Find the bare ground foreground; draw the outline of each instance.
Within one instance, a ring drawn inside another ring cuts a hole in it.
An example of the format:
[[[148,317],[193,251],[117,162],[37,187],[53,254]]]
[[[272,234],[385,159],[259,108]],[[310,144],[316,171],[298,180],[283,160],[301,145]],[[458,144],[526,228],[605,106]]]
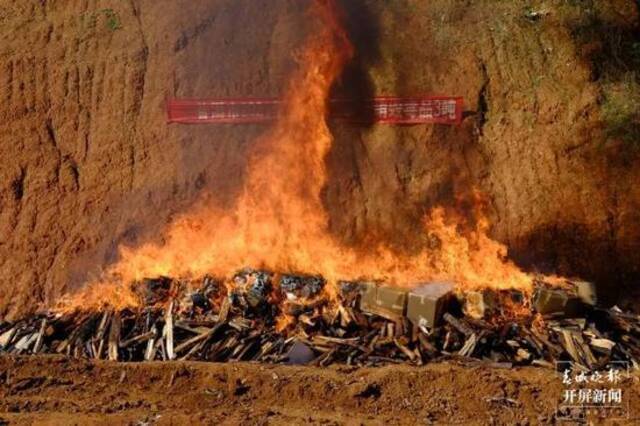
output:
[[[462,126],[333,128],[335,143],[327,159],[329,178],[324,201],[329,214],[332,234],[347,244],[357,244],[372,233],[408,251],[421,244],[420,220],[427,209],[450,201],[451,190],[461,175],[488,196],[493,237],[508,245],[515,259],[529,269],[540,269],[597,281],[604,299],[615,301],[637,287],[640,261],[640,155],[637,119],[640,91],[636,71],[640,63],[637,2],[630,0],[592,2],[552,1],[343,0],[356,58],[340,81],[358,97],[439,93],[464,96],[468,114]],[[223,207],[235,201],[245,173],[246,155],[263,126],[167,126],[163,105],[167,97],[280,96],[292,68],[292,54],[304,38],[306,1],[281,0],[121,1],[114,0],[0,1],[0,316],[15,318],[58,300],[63,293],[75,290],[117,258],[118,244],[136,245],[157,240],[170,217],[185,210],[202,193],[212,194]]]
[[[467,112],[462,126],[366,127],[331,126],[335,142],[327,158],[329,180],[323,201],[331,217],[331,233],[346,245],[361,245],[371,233],[409,253],[426,242],[417,228],[426,209],[450,202],[452,190],[461,179],[480,189],[490,201],[491,236],[509,246],[513,258],[525,268],[581,277],[597,282],[603,300],[639,307],[631,292],[640,289],[640,167],[638,3],[632,0],[590,1],[554,1],[346,0],[348,26],[358,54],[340,82],[360,97],[441,93],[464,96]],[[264,126],[168,126],[163,106],[167,97],[280,96],[293,66],[291,55],[304,38],[305,0],[68,0],[0,0],[0,318],[14,319],[55,302],[117,260],[117,246],[157,241],[167,223],[205,193],[229,207],[242,187],[248,153]],[[0,357],[0,424],[270,424],[275,425],[558,424],[555,411],[565,388],[557,374],[542,368],[491,369],[483,365],[463,366],[451,361],[421,367],[395,366],[356,369],[337,365],[325,369],[237,363],[112,363],[71,360],[56,356]],[[637,376],[622,384],[632,415],[620,424],[640,424],[640,387]]]
[[[75,361],[56,356],[0,358],[0,419],[11,424],[106,424],[158,424],[329,425],[497,424],[560,424],[555,415],[557,404],[562,398],[564,386],[560,377],[548,369],[536,368],[494,369],[482,365],[464,366],[451,361],[420,367],[393,366],[359,369],[343,366],[325,368],[295,367],[240,363],[228,364],[183,362],[121,364]],[[620,384],[631,406],[629,418],[623,421],[589,419],[596,424],[638,424],[640,420],[640,386],[638,376],[632,376]]]

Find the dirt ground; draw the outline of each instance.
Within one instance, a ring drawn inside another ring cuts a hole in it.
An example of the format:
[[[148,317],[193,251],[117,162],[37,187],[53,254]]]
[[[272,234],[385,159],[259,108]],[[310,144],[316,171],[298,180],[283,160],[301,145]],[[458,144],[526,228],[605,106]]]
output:
[[[620,283],[637,283],[640,233],[640,156],[633,153],[631,144],[606,139],[607,129],[618,135],[633,118],[626,116],[636,86],[638,9],[634,0],[600,2],[512,1],[347,0],[345,4],[350,35],[356,47],[356,58],[341,80],[346,92],[357,97],[439,93],[464,96],[467,115],[461,127],[439,126],[332,128],[336,142],[326,161],[330,176],[325,199],[334,236],[354,245],[372,233],[404,250],[422,241],[416,229],[425,210],[451,200],[453,184],[462,174],[491,200],[492,236],[508,245],[522,265],[595,280],[611,300],[623,293]],[[76,289],[115,260],[119,243],[134,245],[158,238],[169,218],[185,210],[201,193],[210,192],[222,206],[234,200],[243,180],[247,153],[264,126],[168,126],[163,106],[167,97],[280,96],[292,67],[292,55],[304,37],[306,0],[127,1],[109,0],[42,1],[0,1],[0,266],[0,316],[16,317],[58,300],[61,294]],[[622,92],[621,105],[610,94]]]
[[[548,369],[530,367],[507,369],[489,368],[485,365],[463,365],[455,361],[436,363],[422,367],[392,366],[377,368],[357,368],[338,366],[324,368],[235,363],[222,364],[189,362],[120,364],[71,360],[55,356],[0,358],[0,420],[11,424],[86,425],[143,424],[174,425],[187,424],[238,425],[409,425],[432,424],[513,425],[557,424],[556,407],[562,398],[564,386],[560,377]],[[640,420],[640,378],[632,375],[620,384],[630,402],[630,417],[623,421],[604,421],[595,417],[588,419],[595,424],[638,424]]]

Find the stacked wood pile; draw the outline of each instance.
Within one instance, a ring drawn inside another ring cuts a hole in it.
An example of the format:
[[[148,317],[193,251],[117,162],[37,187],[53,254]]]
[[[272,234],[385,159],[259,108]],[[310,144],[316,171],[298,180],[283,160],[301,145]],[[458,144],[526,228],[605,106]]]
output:
[[[145,280],[137,285],[145,308],[117,311],[107,308],[100,312],[43,313],[14,322],[0,322],[0,353],[17,354],[65,354],[71,357],[117,361],[190,360],[223,362],[232,361],[251,361],[325,366],[334,363],[364,366],[392,363],[408,363],[418,365],[446,358],[474,359],[505,368],[515,365],[535,365],[555,368],[555,361],[570,361],[580,368],[593,369],[604,366],[612,361],[627,361],[637,368],[640,357],[640,317],[615,309],[590,308],[572,319],[553,314],[545,318],[538,313],[510,317],[493,313],[486,318],[465,314],[466,309],[450,306],[432,327],[412,323],[406,317],[367,312],[360,309],[361,287],[358,283],[341,283],[338,300],[329,301],[322,291],[324,281],[319,277],[289,276],[279,277],[280,285],[274,286],[274,275],[245,269],[235,277],[233,290],[228,292],[222,283],[206,276],[195,290],[185,290],[185,284],[166,278]],[[524,307],[531,301],[521,300]]]

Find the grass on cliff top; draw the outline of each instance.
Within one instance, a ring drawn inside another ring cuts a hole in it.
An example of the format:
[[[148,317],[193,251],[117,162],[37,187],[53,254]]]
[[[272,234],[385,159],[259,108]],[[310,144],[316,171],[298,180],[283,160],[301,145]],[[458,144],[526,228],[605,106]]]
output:
[[[620,81],[616,81],[608,82],[603,85],[604,101],[602,107],[602,117],[605,124],[605,135],[608,140],[618,140],[624,142],[626,146],[636,152],[640,152],[640,76],[635,72],[630,72],[625,78]]]
[[[597,2],[593,0],[570,0],[562,4],[562,9],[571,28],[577,46],[592,64],[594,80],[600,84],[602,96],[601,113],[605,143],[622,143],[623,154],[640,155],[640,37],[637,24],[621,17],[615,6],[607,2]]]

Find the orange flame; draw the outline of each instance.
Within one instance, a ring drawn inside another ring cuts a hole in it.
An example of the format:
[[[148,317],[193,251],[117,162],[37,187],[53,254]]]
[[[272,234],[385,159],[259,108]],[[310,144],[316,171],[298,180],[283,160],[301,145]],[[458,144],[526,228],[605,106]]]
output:
[[[340,245],[328,232],[328,216],[321,199],[321,193],[327,182],[325,158],[332,144],[332,136],[325,121],[330,88],[354,51],[342,26],[334,0],[317,0],[312,3],[311,14],[317,27],[298,55],[299,68],[292,77],[285,98],[284,107],[274,128],[257,141],[250,157],[247,180],[233,211],[224,211],[204,203],[173,222],[166,231],[164,244],[147,244],[137,248],[120,247],[120,261],[109,269],[103,279],[87,287],[63,305],[70,309],[96,305],[96,300],[122,307],[131,305],[133,300],[126,285],[122,285],[121,294],[113,300],[113,291],[104,293],[105,283],[128,283],[147,277],[159,276],[192,277],[207,274],[225,277],[246,266],[284,272],[298,272],[323,275],[330,285],[340,280],[359,279],[376,279],[402,286],[433,280],[452,280],[462,288],[515,288],[530,291],[533,278],[506,259],[506,247],[487,237],[488,222],[481,217],[471,232],[463,236],[456,226],[460,218],[442,208],[435,208],[425,219],[425,229],[439,244],[414,255],[400,255],[381,244],[364,252]]]

